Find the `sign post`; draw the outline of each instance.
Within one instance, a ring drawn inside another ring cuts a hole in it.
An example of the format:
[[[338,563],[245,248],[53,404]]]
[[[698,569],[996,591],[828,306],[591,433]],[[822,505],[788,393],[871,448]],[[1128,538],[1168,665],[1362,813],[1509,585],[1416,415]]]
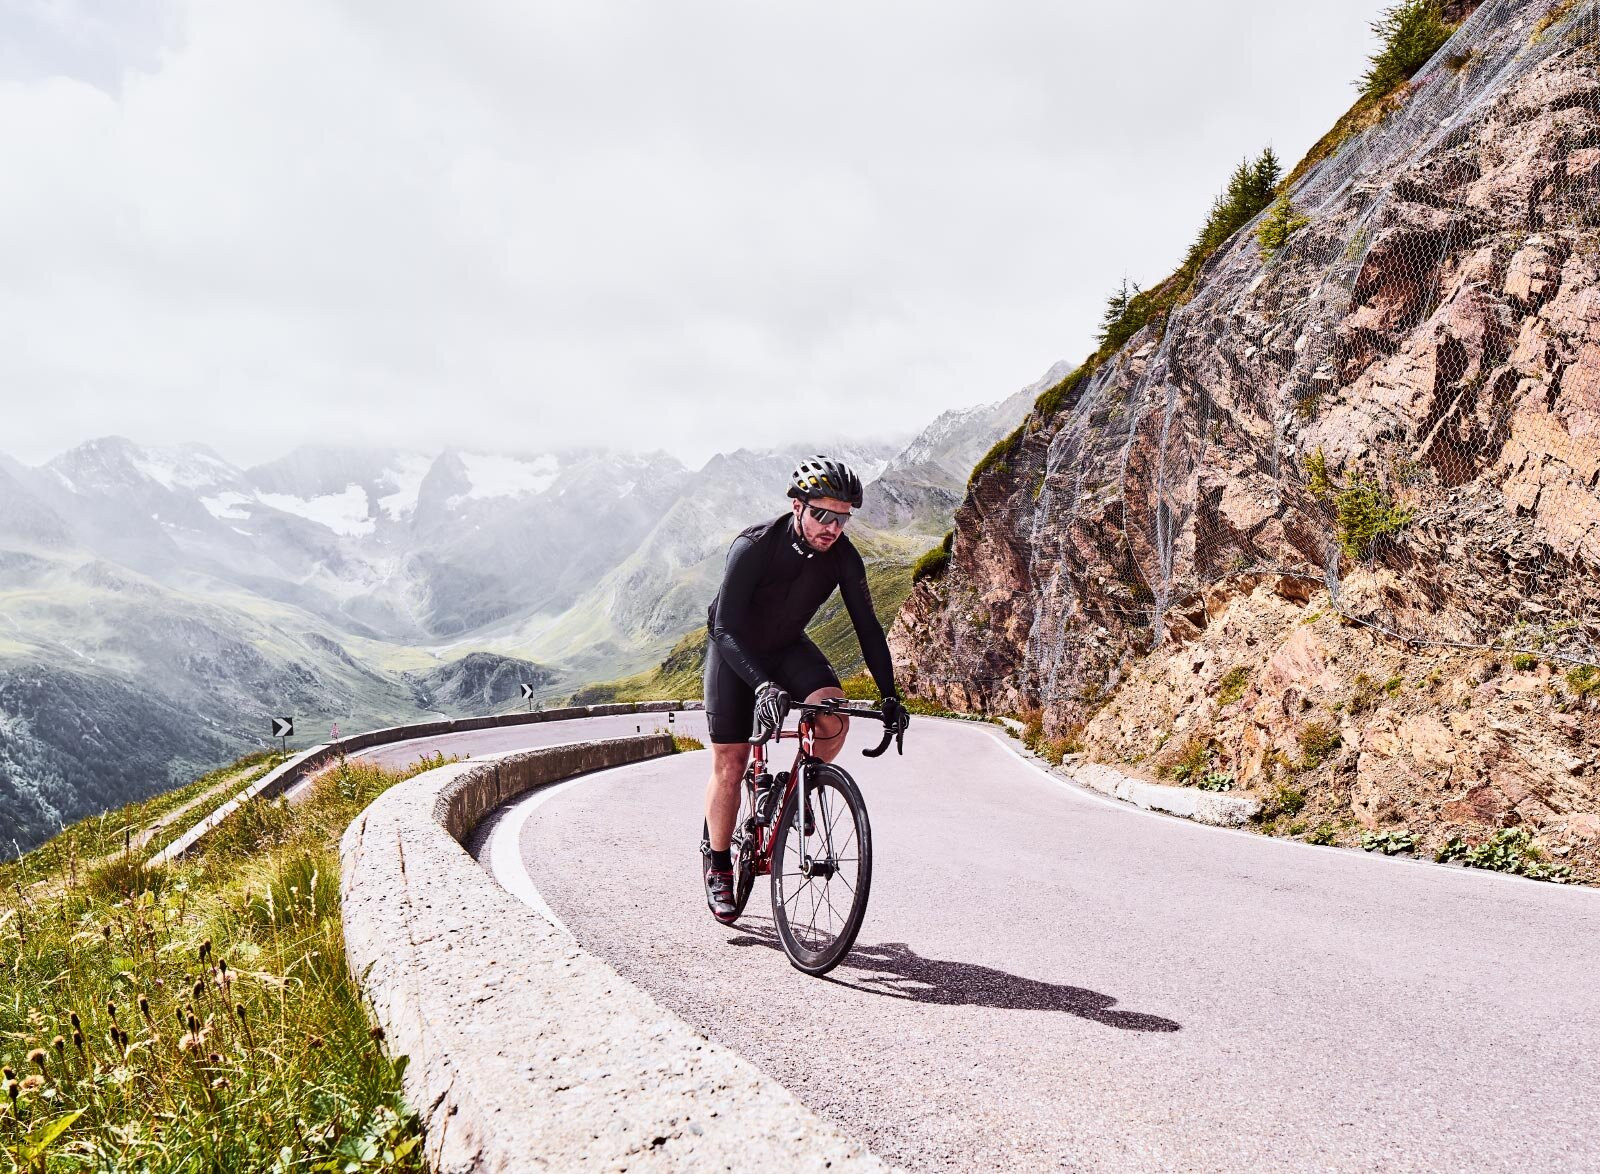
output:
[[[287,758],[287,738],[294,735],[294,726],[292,717],[285,718],[275,717],[271,723],[272,736],[280,738],[283,756]]]
[[[533,694],[533,690],[532,686],[525,682],[520,684],[521,697],[527,705],[529,714],[533,712],[532,698]]]

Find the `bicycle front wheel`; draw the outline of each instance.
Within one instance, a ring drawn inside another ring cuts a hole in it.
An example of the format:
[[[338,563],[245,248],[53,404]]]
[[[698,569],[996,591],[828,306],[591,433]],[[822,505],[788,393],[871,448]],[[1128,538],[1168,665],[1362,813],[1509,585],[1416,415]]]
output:
[[[808,974],[824,975],[844,958],[856,939],[866,912],[872,864],[871,833],[864,802],[855,782],[845,771],[831,764],[812,765],[810,786],[795,788],[784,803],[775,836],[771,888],[773,914],[779,938],[793,965]]]

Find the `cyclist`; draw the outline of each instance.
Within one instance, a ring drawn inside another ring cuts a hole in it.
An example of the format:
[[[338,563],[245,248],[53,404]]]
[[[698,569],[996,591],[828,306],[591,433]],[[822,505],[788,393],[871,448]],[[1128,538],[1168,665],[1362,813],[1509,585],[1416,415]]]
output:
[[[739,786],[749,756],[752,733],[770,737],[781,728],[791,697],[813,702],[845,696],[824,653],[805,635],[806,627],[837,586],[843,598],[867,666],[882,695],[882,711],[896,729],[903,730],[910,719],[896,694],[892,662],[885,634],[874,613],[861,556],[843,532],[853,510],[863,503],[861,479],[842,461],[818,455],[800,462],[793,472],[787,494],[792,500],[789,513],[741,531],[730,547],[720,588],[709,609],[704,694],[713,760],[706,796],[706,821],[710,851],[705,864],[705,895],[712,914],[722,920],[734,916],[731,840],[739,805]],[[831,762],[842,748],[849,721],[840,715],[833,733],[816,738],[815,755]]]

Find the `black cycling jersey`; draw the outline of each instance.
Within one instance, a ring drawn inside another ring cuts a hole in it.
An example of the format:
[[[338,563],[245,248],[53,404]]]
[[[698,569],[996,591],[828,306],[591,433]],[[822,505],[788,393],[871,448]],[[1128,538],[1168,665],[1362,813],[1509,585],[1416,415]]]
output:
[[[892,661],[885,635],[872,606],[863,559],[843,533],[827,552],[816,551],[797,533],[791,513],[746,529],[735,538],[727,557],[722,585],[708,612],[709,637],[719,658],[753,689],[767,681],[782,681],[772,662],[779,653],[805,640],[805,629],[836,587],[840,590],[871,675],[884,697],[895,693]]]

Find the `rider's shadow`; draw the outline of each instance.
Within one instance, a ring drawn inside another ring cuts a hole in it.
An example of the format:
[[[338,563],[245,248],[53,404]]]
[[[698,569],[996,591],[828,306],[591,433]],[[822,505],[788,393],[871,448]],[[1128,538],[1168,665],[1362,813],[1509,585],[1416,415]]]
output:
[[[924,958],[903,942],[871,946],[857,944],[838,969],[826,978],[858,990],[898,999],[948,1006],[967,1005],[1013,1010],[1042,1010],[1063,1012],[1120,1029],[1147,1032],[1174,1032],[1182,1029],[1178,1022],[1155,1015],[1117,1009],[1117,999],[1088,989],[1031,979],[977,964]],[[746,925],[749,935],[730,939],[732,945],[761,945],[780,950],[774,930]],[[846,978],[841,971],[855,971],[860,977]]]

